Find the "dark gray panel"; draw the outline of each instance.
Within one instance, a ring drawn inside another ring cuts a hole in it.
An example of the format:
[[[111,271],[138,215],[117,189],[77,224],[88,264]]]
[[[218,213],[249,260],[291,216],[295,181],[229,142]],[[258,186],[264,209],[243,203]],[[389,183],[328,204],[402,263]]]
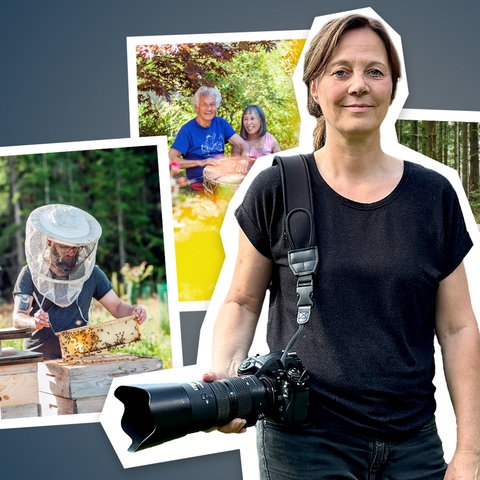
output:
[[[125,43],[126,36],[241,31],[308,29],[314,16],[367,6],[362,1],[308,1],[272,0],[261,2],[250,0],[226,9],[224,0],[211,0],[207,2],[184,1],[179,11],[177,3],[155,0],[51,1],[25,0],[21,2],[5,1],[0,8],[0,57],[2,61],[0,100],[2,111],[0,118],[0,145],[12,145],[125,137],[129,137],[128,94]],[[419,2],[389,2],[373,0],[368,4],[402,35],[411,94],[405,106],[409,108],[480,110],[480,97],[477,92],[480,64],[476,59],[480,44],[477,25],[480,7],[478,2],[460,1],[454,2],[427,0]]]
[[[205,311],[196,311],[192,312],[180,312],[181,333],[182,343],[183,365],[187,366],[196,364],[197,359],[199,335],[205,314]]]
[[[39,480],[48,479],[54,480],[65,478],[72,480],[111,480],[178,480],[195,479],[224,480],[227,472],[229,480],[242,480],[240,457],[239,451],[226,452],[165,463],[127,469],[122,468],[99,423],[70,426],[39,427],[30,429],[0,430],[0,461],[2,468],[2,477],[21,480],[34,478]]]

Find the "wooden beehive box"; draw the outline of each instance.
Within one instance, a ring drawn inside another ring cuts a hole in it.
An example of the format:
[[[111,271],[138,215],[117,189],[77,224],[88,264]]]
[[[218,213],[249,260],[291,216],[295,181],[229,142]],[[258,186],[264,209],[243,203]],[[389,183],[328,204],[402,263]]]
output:
[[[37,363],[22,364],[4,365],[0,367],[0,418],[4,419],[9,418],[15,418],[33,416],[38,416],[39,404],[38,382],[37,375]]]
[[[162,360],[157,358],[151,358],[125,354],[107,354],[103,355],[94,355],[68,361],[62,360],[50,360],[39,364],[39,393],[42,410],[42,415],[56,415],[101,412],[108,391],[113,379],[120,376],[143,373],[162,369]]]
[[[3,340],[26,338],[31,335],[30,329],[19,329],[13,328],[0,328],[0,418],[4,419],[39,416],[39,402],[37,369],[38,363],[44,359],[42,353],[20,350],[10,347],[5,348],[1,345]]]
[[[33,403],[38,403],[38,392],[37,367],[36,363],[5,365],[0,368],[0,403],[1,407],[9,407]]]

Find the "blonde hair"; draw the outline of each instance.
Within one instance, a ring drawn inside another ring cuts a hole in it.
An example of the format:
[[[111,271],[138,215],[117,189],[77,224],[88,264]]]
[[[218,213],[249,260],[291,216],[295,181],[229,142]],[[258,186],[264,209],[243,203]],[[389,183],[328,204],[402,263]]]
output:
[[[392,101],[395,96],[397,83],[401,75],[401,64],[395,47],[384,26],[380,21],[358,14],[353,14],[332,20],[325,25],[314,38],[305,56],[303,80],[308,89],[307,108],[309,113],[318,120],[314,132],[314,150],[321,148],[325,143],[325,120],[320,106],[313,98],[310,91],[310,83],[323,74],[343,34],[349,31],[357,29],[369,29],[378,35],[383,42],[386,50],[392,77]]]

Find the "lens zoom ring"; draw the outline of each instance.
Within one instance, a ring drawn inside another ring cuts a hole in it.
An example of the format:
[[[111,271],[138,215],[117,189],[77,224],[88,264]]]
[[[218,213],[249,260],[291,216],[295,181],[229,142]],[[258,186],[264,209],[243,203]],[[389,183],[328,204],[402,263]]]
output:
[[[236,408],[235,417],[243,418],[251,414],[252,406],[252,397],[253,391],[249,388],[247,377],[233,377],[228,380],[231,384],[233,390],[235,390],[236,396]]]
[[[230,422],[234,417],[231,417],[231,401],[229,393],[229,389],[224,381],[214,381],[209,384],[215,396],[217,403],[217,425],[223,425]]]
[[[210,385],[217,401],[217,415],[218,425],[222,425],[228,423],[235,418],[244,418],[252,414],[252,393],[251,388],[254,385],[249,385],[248,380],[250,376],[244,377],[234,377],[210,383]]]

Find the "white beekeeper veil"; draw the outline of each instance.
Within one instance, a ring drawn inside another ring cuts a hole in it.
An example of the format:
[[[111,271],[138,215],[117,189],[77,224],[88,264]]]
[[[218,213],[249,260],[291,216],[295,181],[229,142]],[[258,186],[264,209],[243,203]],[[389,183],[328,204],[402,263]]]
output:
[[[25,252],[27,261],[35,286],[42,295],[61,307],[66,307],[76,301],[82,289],[85,282],[90,276],[95,265],[98,241],[102,233],[101,227],[97,220],[90,214],[76,207],[60,204],[50,204],[38,208],[31,212],[27,220],[26,227]],[[56,250],[55,244],[80,248],[69,264],[63,262]],[[51,271],[52,263],[56,268]],[[63,274],[58,276],[58,269]]]

